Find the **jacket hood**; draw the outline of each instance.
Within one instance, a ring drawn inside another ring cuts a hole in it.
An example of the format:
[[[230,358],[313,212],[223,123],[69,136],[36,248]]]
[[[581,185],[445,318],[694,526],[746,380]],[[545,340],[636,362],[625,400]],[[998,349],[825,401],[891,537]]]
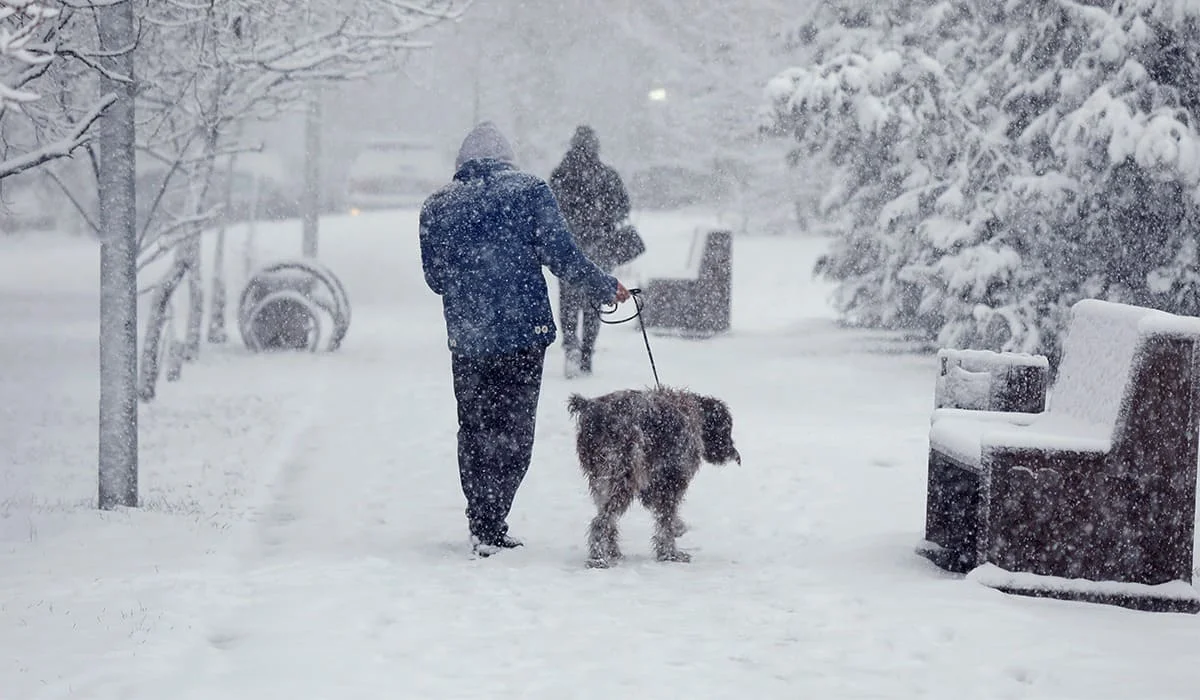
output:
[[[454,175],[454,179],[458,181],[465,181],[485,177],[503,171],[514,170],[515,166],[509,162],[492,158],[477,158],[466,161],[459,166]]]
[[[465,138],[460,148],[455,164],[456,170],[461,170],[463,165],[470,161],[487,159],[515,165],[516,158],[511,145],[499,129],[493,122],[486,121],[477,125]]]
[[[575,131],[570,142],[570,151],[581,157],[590,158],[598,158],[600,146],[598,137],[594,129],[587,125],[580,125]]]

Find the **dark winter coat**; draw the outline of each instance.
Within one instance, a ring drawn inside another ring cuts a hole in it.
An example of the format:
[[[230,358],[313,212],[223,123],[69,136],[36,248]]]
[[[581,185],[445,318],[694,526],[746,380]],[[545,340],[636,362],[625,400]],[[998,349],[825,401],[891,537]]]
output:
[[[576,240],[585,253],[594,258],[596,252],[606,237],[611,236],[618,226],[630,213],[630,201],[624,185],[617,171],[600,160],[594,137],[580,139],[578,133],[562,162],[551,172],[550,185]]]
[[[420,244],[425,278],[430,288],[442,297],[450,350],[462,356],[500,355],[553,344],[556,332],[542,265],[570,285],[582,287],[596,304],[613,302],[618,281],[595,266],[574,243],[558,205],[547,184],[535,176],[518,171],[509,161],[511,151],[497,131],[478,135],[481,124],[464,143],[454,181],[427,199],[420,214]]]

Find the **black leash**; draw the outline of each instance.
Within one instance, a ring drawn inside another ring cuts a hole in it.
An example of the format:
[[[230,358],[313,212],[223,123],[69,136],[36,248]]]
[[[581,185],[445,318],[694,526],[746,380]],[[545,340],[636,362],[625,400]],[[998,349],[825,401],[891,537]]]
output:
[[[594,307],[600,316],[600,321],[605,324],[612,325],[622,324],[637,319],[639,324],[657,387],[662,388],[658,375],[655,362],[642,316],[643,304],[640,298],[641,290],[636,288],[628,290],[636,308],[636,312],[629,317],[617,320],[605,320],[604,316],[610,315],[616,312],[619,305],[615,303]]]

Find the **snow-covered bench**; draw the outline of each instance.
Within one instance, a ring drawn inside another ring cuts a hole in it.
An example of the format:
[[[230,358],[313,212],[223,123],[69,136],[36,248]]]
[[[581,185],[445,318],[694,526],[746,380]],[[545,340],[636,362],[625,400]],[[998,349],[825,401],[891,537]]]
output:
[[[729,231],[709,231],[704,233],[697,232],[690,263],[695,273],[695,278],[658,278],[647,280],[644,292],[645,306],[642,319],[648,328],[671,329],[685,334],[710,335],[729,330],[731,317],[732,235]],[[695,255],[698,247],[701,254]]]
[[[1083,300],[1074,305],[1058,372],[1044,412],[1007,412],[936,408],[931,422],[926,539],[918,550],[943,568],[963,573],[1007,592],[1105,602],[1146,609],[1200,611],[1200,600],[1191,587],[1197,464],[1197,413],[1200,388],[1197,360],[1200,320],[1099,300]]]

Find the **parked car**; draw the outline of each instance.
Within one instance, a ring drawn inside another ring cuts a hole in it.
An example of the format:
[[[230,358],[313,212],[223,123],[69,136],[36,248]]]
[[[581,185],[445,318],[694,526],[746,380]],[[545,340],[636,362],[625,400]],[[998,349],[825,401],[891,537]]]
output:
[[[347,204],[352,210],[361,210],[415,207],[448,181],[453,172],[452,163],[444,153],[428,142],[402,138],[383,138],[370,141],[365,144],[349,168],[347,184]]]

